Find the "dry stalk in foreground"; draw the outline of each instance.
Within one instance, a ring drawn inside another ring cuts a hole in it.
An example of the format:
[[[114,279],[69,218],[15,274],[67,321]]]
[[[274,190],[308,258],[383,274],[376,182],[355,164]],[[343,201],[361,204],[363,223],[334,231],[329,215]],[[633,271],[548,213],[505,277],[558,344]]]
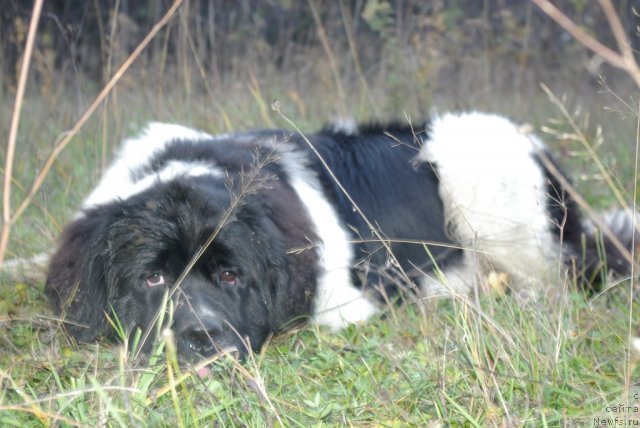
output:
[[[167,12],[154,26],[120,67],[76,123],[70,131],[66,132],[64,138],[55,146],[37,175],[28,193],[12,215],[7,203],[5,206],[2,229],[0,237],[0,268],[4,260],[12,226],[21,216],[29,205],[40,188],[54,163],[57,158],[106,98],[140,54],[155,37],[160,30],[167,24],[177,11],[183,0],[175,0]],[[5,184],[4,199],[8,200],[10,196],[10,185],[7,192],[7,183],[11,181],[11,167],[5,168]],[[11,140],[9,140],[8,151],[13,150]],[[7,155],[7,163],[12,160]],[[29,53],[25,50],[25,56]],[[14,109],[14,117],[17,114]],[[13,145],[15,147],[15,137]]]
[[[640,89],[640,67],[637,62],[623,26],[611,0],[598,0],[617,44],[618,51],[613,50],[589,35],[564,14],[548,0],[531,0],[551,18],[567,31],[579,42],[611,65],[624,71]],[[637,271],[636,264],[632,262],[631,279],[629,286],[629,312],[628,321],[627,344],[625,351],[624,382],[624,391],[629,391],[631,383],[632,367],[632,350],[636,348],[639,342],[637,330],[634,335],[633,322],[634,318],[633,303],[636,286],[634,279]],[[635,153],[634,183],[638,182],[638,164],[640,144],[640,112],[637,112],[638,118]],[[636,204],[638,187],[634,185],[633,206],[630,215],[634,222],[634,226],[638,231],[638,224],[636,224]],[[636,252],[632,249],[631,253],[622,253],[632,261],[635,260]],[[608,233],[607,228],[602,228],[603,233]],[[633,241],[633,248],[638,244]],[[596,219],[590,212],[591,218]]]
[[[36,0],[33,7],[33,11],[29,27],[19,78],[7,145],[5,167],[3,191],[3,223],[0,241],[0,267],[2,264],[8,243],[11,227],[15,219],[11,214],[11,202],[10,202],[13,165],[18,128],[29,68],[35,42],[35,38],[43,4],[43,0]]]
[[[597,55],[609,64],[624,71],[632,78],[636,85],[640,88],[640,67],[634,57],[630,42],[626,36],[623,26],[611,0],[598,0],[601,6],[617,43],[619,51],[616,51],[605,45],[587,33],[553,4],[548,0],[532,0],[539,8],[559,25],[573,36],[577,41]]]

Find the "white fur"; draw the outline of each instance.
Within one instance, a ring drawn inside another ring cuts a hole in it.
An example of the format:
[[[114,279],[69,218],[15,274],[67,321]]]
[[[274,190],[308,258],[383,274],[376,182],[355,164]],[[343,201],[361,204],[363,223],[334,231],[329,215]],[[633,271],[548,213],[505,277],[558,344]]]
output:
[[[464,251],[462,258],[455,263],[437,272],[425,272],[425,276],[418,281],[421,292],[428,297],[443,297],[463,294],[467,293],[473,284],[478,272],[478,267],[472,251]]]
[[[305,159],[297,153],[283,153],[282,164],[290,179],[291,184],[304,204],[321,241],[316,243],[320,257],[321,268],[313,311],[313,321],[318,324],[327,326],[333,330],[338,330],[351,323],[364,321],[377,312],[377,307],[365,296],[363,292],[352,284],[351,275],[353,252],[348,233],[341,225],[337,214],[322,192],[320,184],[312,172],[305,168]]]
[[[547,272],[560,251],[551,234],[551,226],[546,207],[547,199],[544,173],[531,156],[542,146],[540,142],[520,133],[517,126],[506,119],[498,116],[476,113],[457,115],[449,114],[436,118],[433,122],[429,139],[420,154],[418,159],[433,162],[440,180],[440,195],[443,201],[446,221],[453,238],[468,249],[463,258],[462,266],[455,269],[451,286],[458,291],[473,284],[473,276],[461,281],[459,271],[470,271],[472,266],[481,266],[489,262],[494,269],[507,272],[515,285],[525,285]],[[442,290],[432,281],[424,281],[423,287],[428,295]]]
[[[168,182],[178,177],[182,176],[197,177],[195,176],[209,175],[217,177],[224,177],[223,173],[218,169],[211,166],[205,163],[195,162],[191,162],[171,161],[160,171],[143,177],[118,191],[114,194],[114,198],[122,199],[126,199],[130,197],[143,192],[155,186],[160,182]]]
[[[351,117],[337,117],[332,123],[332,128],[333,132],[339,133],[343,133],[347,135],[357,135],[359,131],[358,125],[355,119]]]
[[[83,203],[82,210],[119,199],[124,199],[147,189],[158,181],[168,181],[182,174],[195,175],[202,175],[208,173],[220,174],[213,166],[201,164],[193,164],[181,162],[172,162],[160,172],[142,178],[134,179],[134,172],[147,165],[154,155],[163,150],[171,141],[188,139],[195,141],[214,138],[208,134],[178,125],[153,122],[148,125],[139,137],[126,140],[120,150],[111,166],[106,171],[98,185]]]

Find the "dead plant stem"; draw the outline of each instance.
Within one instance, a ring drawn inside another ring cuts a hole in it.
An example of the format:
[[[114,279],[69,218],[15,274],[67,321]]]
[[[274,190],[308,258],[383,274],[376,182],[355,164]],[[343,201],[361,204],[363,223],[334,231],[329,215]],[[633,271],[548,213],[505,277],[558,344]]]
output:
[[[0,267],[4,259],[9,240],[11,228],[15,219],[11,214],[11,186],[16,143],[18,130],[28,75],[29,68],[35,42],[35,38],[43,4],[43,0],[36,0],[34,4],[30,23],[21,67],[13,112],[7,144],[4,176],[3,195],[3,222],[0,240]]]
[[[621,52],[617,52],[599,41],[587,33],[548,0],[532,0],[541,10],[568,32],[580,43],[596,54],[603,58],[606,62],[615,67],[624,70],[632,78],[638,87],[640,87],[640,68],[634,58],[631,49],[630,44],[624,32],[624,29],[616,12],[611,0],[600,0],[600,4],[606,16],[619,48]]]
[[[120,67],[76,123],[70,131],[66,132],[64,138],[55,146],[34,180],[29,192],[25,197],[12,216],[8,210],[9,204],[5,203],[4,221],[0,243],[0,267],[3,260],[8,243],[11,227],[21,216],[30,204],[43,183],[55,161],[60,154],[103,102],[133,63],[155,36],[168,22],[170,21],[184,0],[175,0],[170,8],[160,21],[158,21],[142,41]],[[11,169],[5,169],[5,189],[10,181]],[[5,201],[8,197],[8,192],[5,191]],[[9,161],[9,155],[6,160]]]
[[[326,54],[330,64],[339,99],[340,114],[346,116],[348,112],[345,103],[345,94],[335,58],[327,35],[316,6],[314,0],[308,0],[313,17],[316,24],[318,33],[323,49]]]

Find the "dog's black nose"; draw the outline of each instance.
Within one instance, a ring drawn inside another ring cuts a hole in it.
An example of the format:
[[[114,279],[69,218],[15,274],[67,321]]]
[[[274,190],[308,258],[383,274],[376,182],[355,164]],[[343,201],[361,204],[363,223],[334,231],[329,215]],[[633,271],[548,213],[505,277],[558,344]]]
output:
[[[222,327],[221,323],[215,322],[210,322],[206,323],[198,322],[185,328],[180,332],[181,338],[191,351],[201,354],[208,354],[217,349],[216,346],[216,338],[222,331]]]

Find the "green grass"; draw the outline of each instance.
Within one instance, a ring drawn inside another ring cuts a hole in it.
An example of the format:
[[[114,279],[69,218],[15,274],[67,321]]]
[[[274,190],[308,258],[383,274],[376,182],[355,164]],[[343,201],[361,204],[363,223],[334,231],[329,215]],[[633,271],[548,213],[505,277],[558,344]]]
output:
[[[193,371],[168,364],[161,346],[148,362],[131,361],[118,346],[102,344],[72,348],[46,318],[20,309],[7,322],[2,337],[8,344],[1,356],[0,426],[48,426],[58,420],[62,425],[98,426],[104,420],[111,426],[265,426],[282,424],[286,426],[429,426],[443,420],[454,426],[499,426],[510,421],[514,426],[568,425],[581,426],[591,423],[594,416],[605,415],[605,407],[619,403],[626,382],[640,377],[634,361],[626,373],[624,354],[629,303],[621,290],[590,302],[580,293],[545,298],[522,306],[511,296],[486,296],[477,308],[460,301],[443,301],[420,310],[419,303],[408,304],[362,326],[352,326],[336,335],[311,327],[273,339],[263,350],[242,364],[227,356],[213,362],[210,375],[200,379]],[[41,294],[16,284],[14,305],[20,308],[45,306]]]

